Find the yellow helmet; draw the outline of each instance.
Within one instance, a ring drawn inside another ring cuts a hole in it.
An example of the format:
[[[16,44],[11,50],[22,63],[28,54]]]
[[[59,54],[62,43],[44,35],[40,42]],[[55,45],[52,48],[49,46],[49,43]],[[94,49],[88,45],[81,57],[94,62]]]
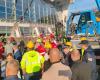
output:
[[[72,48],[72,42],[66,42],[67,47],[68,46],[71,46]]]
[[[37,42],[40,42],[41,44],[42,41],[40,37],[39,39],[38,37]]]
[[[46,41],[45,44],[45,48],[49,49],[50,47],[51,49],[51,43],[48,41]]]
[[[98,17],[96,17],[96,21],[100,22],[100,18]]]
[[[81,37],[80,40],[83,41],[88,39],[85,37]]]
[[[32,41],[28,41],[27,46],[27,48],[33,48],[34,46],[33,42]]]

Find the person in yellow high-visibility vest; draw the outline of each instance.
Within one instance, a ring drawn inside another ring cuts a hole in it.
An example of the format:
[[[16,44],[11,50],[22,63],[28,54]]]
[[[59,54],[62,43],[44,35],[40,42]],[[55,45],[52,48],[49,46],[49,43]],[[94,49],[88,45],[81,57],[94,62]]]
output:
[[[83,59],[85,50],[84,48],[81,48],[81,61]],[[88,39],[85,37],[81,37],[80,39],[81,43],[82,41],[86,41]]]
[[[44,59],[39,53],[34,50],[33,49],[34,45],[32,41],[29,41],[27,45],[28,51],[29,52],[24,53],[24,54],[21,61],[21,66],[25,80],[40,80],[42,71],[43,69],[43,65],[45,60]]]
[[[81,50],[81,60],[82,62],[86,62],[91,65],[92,71],[91,70],[92,75],[92,79],[90,80],[96,80],[97,78],[97,73],[98,75],[96,68],[96,60],[94,51],[91,46],[88,40],[84,40],[80,42]]]

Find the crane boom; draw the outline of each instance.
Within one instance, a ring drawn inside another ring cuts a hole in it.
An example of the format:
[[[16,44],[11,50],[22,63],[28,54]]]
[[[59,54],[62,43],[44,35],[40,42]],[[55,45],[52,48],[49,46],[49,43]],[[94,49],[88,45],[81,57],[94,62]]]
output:
[[[100,11],[100,0],[95,0],[97,6],[99,11]]]

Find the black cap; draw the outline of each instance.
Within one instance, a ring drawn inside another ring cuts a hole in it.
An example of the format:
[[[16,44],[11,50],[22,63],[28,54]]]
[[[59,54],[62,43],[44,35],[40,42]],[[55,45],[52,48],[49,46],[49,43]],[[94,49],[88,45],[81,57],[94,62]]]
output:
[[[89,41],[88,40],[84,40],[79,43],[80,44],[89,44]]]

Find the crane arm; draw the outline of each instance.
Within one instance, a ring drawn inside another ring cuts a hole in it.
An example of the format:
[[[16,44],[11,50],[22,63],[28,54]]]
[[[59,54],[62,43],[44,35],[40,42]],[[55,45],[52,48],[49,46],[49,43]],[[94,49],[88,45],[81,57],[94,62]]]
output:
[[[99,11],[100,11],[100,0],[95,0]]]

